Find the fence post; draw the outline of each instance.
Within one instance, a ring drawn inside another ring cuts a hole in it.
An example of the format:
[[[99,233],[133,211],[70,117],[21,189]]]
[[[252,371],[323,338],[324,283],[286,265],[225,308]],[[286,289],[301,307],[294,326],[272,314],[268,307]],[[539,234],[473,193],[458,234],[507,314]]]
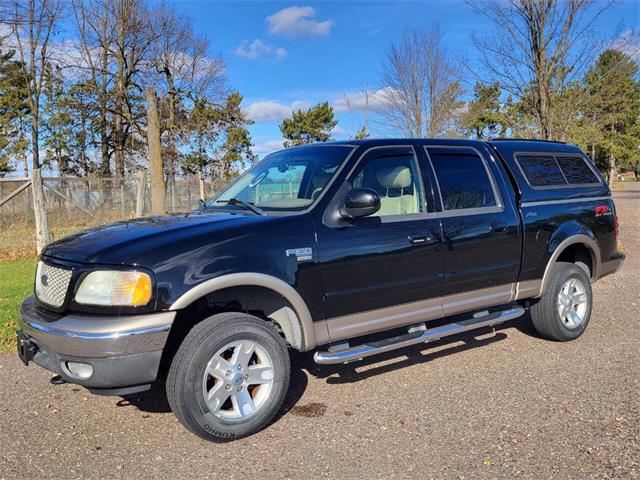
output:
[[[32,172],[32,182],[33,204],[35,218],[36,236],[36,251],[39,255],[49,242],[49,232],[44,194],[43,183],[40,169],[34,169]]]
[[[145,171],[139,171],[138,174],[137,190],[136,205],[136,217],[142,217],[144,214],[144,208],[146,181],[146,175]]]

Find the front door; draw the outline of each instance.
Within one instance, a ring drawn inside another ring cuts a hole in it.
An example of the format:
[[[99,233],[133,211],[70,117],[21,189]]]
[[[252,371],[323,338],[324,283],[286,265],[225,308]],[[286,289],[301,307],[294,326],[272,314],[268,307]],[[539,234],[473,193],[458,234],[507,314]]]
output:
[[[325,311],[330,336],[333,341],[441,316],[441,297],[443,284],[440,223],[433,205],[429,177],[422,172],[413,147],[409,146],[373,147],[365,152],[346,180],[349,188],[370,188],[377,191],[381,199],[381,208],[377,213],[368,217],[350,220],[346,226],[332,227],[324,224],[318,225],[319,258],[321,266]]]

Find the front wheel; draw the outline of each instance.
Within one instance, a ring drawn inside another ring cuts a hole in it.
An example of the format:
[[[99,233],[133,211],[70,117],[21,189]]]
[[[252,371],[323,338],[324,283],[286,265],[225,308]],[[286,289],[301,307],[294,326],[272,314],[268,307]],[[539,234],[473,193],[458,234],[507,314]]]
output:
[[[583,269],[572,263],[558,262],[552,268],[546,290],[540,300],[529,309],[534,326],[540,335],[548,339],[558,341],[568,341],[579,337],[587,327],[590,318],[592,306],[592,292],[589,278]]]
[[[285,342],[271,325],[263,320],[246,314],[232,312],[214,315],[196,325],[189,333],[179,348],[172,362],[167,381],[167,397],[172,410],[183,425],[198,436],[211,441],[227,441],[248,436],[264,428],[273,418],[283,403],[289,385],[290,371],[289,356]]]

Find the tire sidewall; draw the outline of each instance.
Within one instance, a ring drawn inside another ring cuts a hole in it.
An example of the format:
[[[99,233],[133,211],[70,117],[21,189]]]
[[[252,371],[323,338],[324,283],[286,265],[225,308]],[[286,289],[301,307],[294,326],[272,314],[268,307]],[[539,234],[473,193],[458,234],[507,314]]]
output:
[[[178,367],[177,376],[178,381],[176,393],[182,397],[187,414],[200,431],[200,436],[218,440],[232,440],[249,435],[264,427],[276,414],[282,403],[289,384],[290,369],[288,353],[283,341],[272,328],[261,320],[253,321],[247,319],[248,315],[239,315],[239,317],[220,324],[204,332],[194,332],[201,335],[194,353],[184,359]],[[269,397],[256,413],[243,420],[231,421],[219,418],[210,411],[205,401],[202,388],[205,371],[208,363],[218,351],[226,345],[237,340],[247,340],[255,342],[265,349],[273,364],[274,378]]]
[[[554,278],[548,293],[550,296],[549,301],[550,315],[553,315],[555,326],[560,336],[567,340],[578,338],[585,330],[589,322],[592,309],[592,290],[590,280],[582,268],[575,265],[567,265],[559,270],[558,274]],[[563,285],[571,278],[576,278],[583,284],[587,298],[587,305],[584,319],[580,325],[574,328],[568,328],[561,319],[557,306],[558,298],[560,292]]]

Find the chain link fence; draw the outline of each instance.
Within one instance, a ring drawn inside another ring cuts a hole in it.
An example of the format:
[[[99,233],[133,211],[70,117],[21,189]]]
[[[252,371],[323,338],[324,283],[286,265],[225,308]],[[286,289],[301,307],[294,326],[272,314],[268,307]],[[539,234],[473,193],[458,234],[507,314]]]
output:
[[[53,241],[78,231],[104,224],[143,216],[150,211],[150,190],[146,175],[134,175],[124,177],[42,177],[43,199],[49,241]],[[32,255],[36,253],[36,213],[34,209],[33,178],[10,178],[0,180],[0,258]],[[201,187],[207,199],[222,188],[228,181],[218,180],[206,180],[201,184],[198,175],[177,177],[174,184],[167,187],[166,198],[166,210],[171,213],[186,212],[198,209]]]

